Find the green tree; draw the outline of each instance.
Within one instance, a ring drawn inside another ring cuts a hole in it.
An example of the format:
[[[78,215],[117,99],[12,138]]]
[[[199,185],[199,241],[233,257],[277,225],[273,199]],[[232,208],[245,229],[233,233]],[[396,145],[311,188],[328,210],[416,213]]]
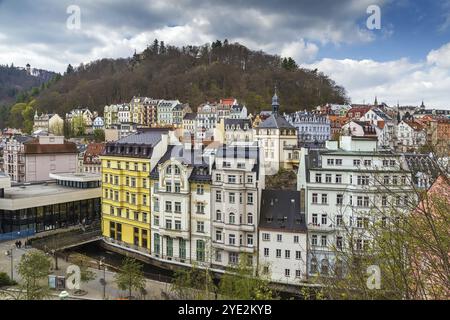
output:
[[[120,290],[128,291],[130,297],[132,297],[132,290],[137,290],[138,291],[145,288],[146,281],[143,272],[143,265],[132,258],[126,257],[123,261],[119,272],[115,276],[115,280],[117,285]]]
[[[27,107],[27,103],[17,103],[11,108],[10,112],[8,125],[11,127],[16,128],[22,128],[24,122],[23,113]]]
[[[75,136],[81,136],[85,135],[86,131],[86,126],[84,117],[80,114],[72,118],[70,123],[71,127],[71,133]]]
[[[269,281],[267,275],[260,274],[256,275],[256,270],[247,263],[251,256],[246,254],[240,254],[238,265],[228,268],[222,277],[219,286],[219,294],[221,298],[239,300],[270,300],[276,298],[276,294],[272,290],[269,285]]]
[[[171,288],[171,290],[175,295],[177,299],[184,300],[207,300],[212,298],[217,289],[213,281],[213,277],[208,269],[201,269],[194,263],[190,269],[181,269],[176,271],[174,277]]]
[[[66,70],[66,74],[72,74],[74,71],[74,67],[70,64],[69,64]]]
[[[22,112],[23,122],[23,128],[26,133],[30,134],[32,131],[34,123],[34,118],[35,110],[33,106],[34,106],[34,100],[28,104]]]
[[[49,296],[49,290],[47,280],[47,278],[50,273],[51,261],[45,254],[39,251],[26,252],[22,257],[17,267],[17,270],[21,278],[20,288],[25,291],[25,300],[42,300]]]
[[[105,131],[101,129],[95,129],[93,133],[95,142],[104,142],[105,140]]]

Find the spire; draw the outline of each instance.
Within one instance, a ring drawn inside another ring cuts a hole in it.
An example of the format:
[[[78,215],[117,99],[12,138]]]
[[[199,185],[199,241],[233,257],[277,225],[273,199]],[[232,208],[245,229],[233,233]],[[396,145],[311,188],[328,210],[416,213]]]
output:
[[[277,95],[277,87],[276,84],[274,90],[275,92],[272,98],[272,113],[276,115],[278,115],[279,111],[279,99]]]
[[[420,107],[421,109],[425,109],[424,101],[422,100],[421,106]]]
[[[377,106],[378,106],[377,96],[375,96],[375,98],[374,105]]]

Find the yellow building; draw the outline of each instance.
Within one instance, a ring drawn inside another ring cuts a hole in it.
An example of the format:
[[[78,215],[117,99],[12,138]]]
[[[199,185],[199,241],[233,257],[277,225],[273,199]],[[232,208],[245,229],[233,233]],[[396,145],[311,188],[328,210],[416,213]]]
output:
[[[168,130],[154,129],[145,129],[115,142],[110,142],[106,144],[104,153],[101,157],[102,163],[102,232],[106,241],[110,241],[119,245],[136,249],[141,251],[150,252],[150,241],[151,237],[150,230],[150,172],[167,149],[168,139]]]

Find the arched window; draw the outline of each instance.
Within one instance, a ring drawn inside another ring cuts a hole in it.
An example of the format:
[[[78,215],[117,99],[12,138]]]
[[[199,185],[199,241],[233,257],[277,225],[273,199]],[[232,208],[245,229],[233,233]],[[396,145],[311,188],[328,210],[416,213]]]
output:
[[[313,274],[317,273],[317,259],[313,257],[311,260],[310,265],[310,273]]]
[[[321,262],[321,274],[324,275],[328,275],[329,271],[329,263],[327,259],[323,259]]]
[[[172,172],[172,168],[169,164],[169,166],[167,166],[166,170],[166,174],[171,174]]]
[[[247,223],[251,225],[253,224],[253,215],[252,213],[248,213],[247,216]]]
[[[175,175],[179,175],[180,173],[180,168],[177,166],[175,166]]]
[[[229,224],[235,224],[235,215],[234,213],[230,213],[229,216]]]

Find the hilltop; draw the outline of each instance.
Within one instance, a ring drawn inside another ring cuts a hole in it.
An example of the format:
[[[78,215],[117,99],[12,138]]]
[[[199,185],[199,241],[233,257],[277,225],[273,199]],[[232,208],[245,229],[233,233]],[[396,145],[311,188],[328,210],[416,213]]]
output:
[[[182,47],[168,46],[156,40],[142,52],[125,59],[103,59],[73,68],[70,64],[65,75],[38,93],[35,106],[40,111],[56,112],[62,114],[78,106],[88,107],[101,113],[105,105],[130,101],[133,96],[147,96],[156,98],[175,99],[189,103],[195,111],[198,105],[206,101],[212,102],[224,97],[234,97],[246,104],[251,113],[269,108],[274,86],[278,87],[283,111],[291,111],[308,108],[325,103],[343,103],[348,101],[344,89],[338,86],[330,79],[316,70],[308,70],[298,66],[293,59],[283,59],[279,56],[267,54],[261,51],[253,51],[238,43],[230,44],[226,41],[218,41],[201,46],[186,46]]]

